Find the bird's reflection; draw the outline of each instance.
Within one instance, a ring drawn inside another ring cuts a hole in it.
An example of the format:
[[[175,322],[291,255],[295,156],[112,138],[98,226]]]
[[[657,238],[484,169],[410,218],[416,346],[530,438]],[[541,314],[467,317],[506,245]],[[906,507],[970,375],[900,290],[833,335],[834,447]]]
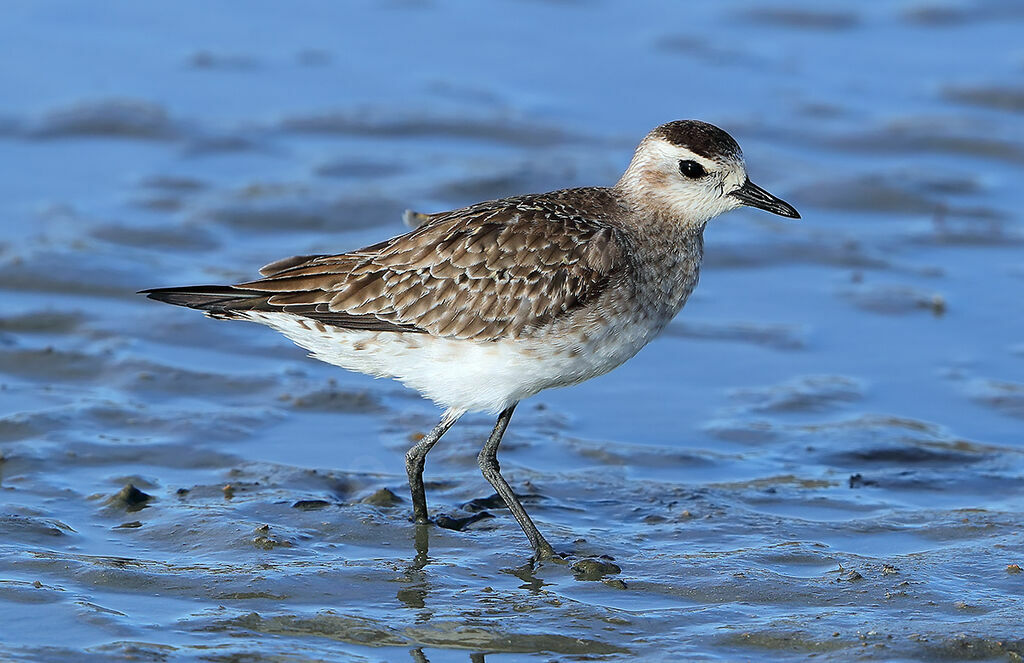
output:
[[[516,577],[525,582],[518,588],[528,590],[532,593],[538,593],[542,592],[543,588],[553,583],[546,582],[541,578],[536,575],[537,565],[536,561],[532,557],[518,567],[505,568],[500,571]]]
[[[422,648],[415,648],[410,650],[410,655],[414,663],[429,663],[429,659],[424,655]],[[485,663],[485,654],[479,652],[469,653],[469,659],[470,663]]]
[[[416,618],[417,623],[424,623],[430,620],[432,613],[426,606],[429,589],[429,579],[423,568],[429,563],[429,525],[416,523],[414,533],[414,544],[416,553],[412,561],[406,568],[401,581],[402,586],[397,593],[397,599],[408,608],[418,611]]]
[[[429,533],[430,527],[428,524],[419,523],[415,524],[414,543],[416,553],[411,567],[417,570],[421,570],[428,564],[429,542]]]

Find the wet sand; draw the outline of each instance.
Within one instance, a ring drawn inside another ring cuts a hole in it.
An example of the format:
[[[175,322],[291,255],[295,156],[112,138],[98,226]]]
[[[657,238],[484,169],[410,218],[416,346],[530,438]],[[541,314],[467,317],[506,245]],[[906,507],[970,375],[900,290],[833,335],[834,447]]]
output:
[[[258,2],[242,17],[223,7],[184,3],[173,12],[113,2],[103,17],[88,17],[72,3],[13,6],[0,34],[14,55],[0,71],[3,88],[23,91],[0,104],[0,496],[0,659],[20,661],[350,661],[1021,660],[1024,607],[1024,227],[1020,210],[1024,147],[1019,39],[1024,13],[1008,4],[846,4],[827,10],[796,2],[760,7],[520,3],[501,18],[447,2],[309,6],[304,14]],[[696,116],[727,128],[744,145],[753,179],[800,208],[799,223],[744,210],[717,219],[706,233],[706,269],[692,301],[662,337],[620,370],[577,387],[545,393],[522,404],[502,445],[502,468],[554,546],[584,563],[529,565],[526,540],[479,475],[475,456],[493,421],[469,415],[429,454],[427,502],[461,529],[413,526],[402,458],[406,448],[437,421],[437,409],[401,387],[318,364],[266,328],[214,321],[137,297],[139,288],[250,278],[258,266],[287,255],[351,249],[402,232],[401,210],[435,211],[502,195],[615,181],[637,139],[656,123]],[[531,55],[509,59],[510,47],[525,44]]]

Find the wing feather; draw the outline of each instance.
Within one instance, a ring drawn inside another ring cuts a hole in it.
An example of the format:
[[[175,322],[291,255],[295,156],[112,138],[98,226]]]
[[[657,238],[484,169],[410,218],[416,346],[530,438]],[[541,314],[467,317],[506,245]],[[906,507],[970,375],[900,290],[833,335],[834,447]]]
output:
[[[522,336],[591,301],[622,276],[628,265],[623,248],[626,236],[607,220],[607,206],[615,203],[605,189],[586,189],[502,200],[430,216],[425,223],[409,233],[350,253],[294,257],[274,262],[260,270],[265,277],[236,286],[250,292],[265,292],[264,306],[311,317],[329,324],[354,327],[353,320],[377,320],[382,327],[462,339],[487,340]],[[359,329],[376,324],[362,321]]]

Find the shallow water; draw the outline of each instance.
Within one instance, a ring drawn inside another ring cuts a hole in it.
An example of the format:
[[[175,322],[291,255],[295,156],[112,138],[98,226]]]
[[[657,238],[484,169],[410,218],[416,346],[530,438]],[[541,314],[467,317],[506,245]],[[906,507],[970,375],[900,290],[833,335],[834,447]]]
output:
[[[518,2],[472,9],[449,2],[322,3],[229,5],[104,3],[104,12],[72,2],[9,4],[0,31],[8,56],[0,62],[0,224],[0,657],[11,660],[422,661],[745,660],[1021,660],[1024,613],[1024,271],[1020,184],[1024,170],[1024,11],[1011,2],[799,3],[749,4]],[[492,421],[467,416],[430,455],[427,472],[430,508],[452,516],[489,513],[461,531],[412,526],[401,456],[414,437],[436,423],[437,409],[401,387],[318,364],[268,329],[213,321],[133,295],[138,288],[248,278],[258,266],[285,255],[349,249],[401,232],[402,209],[438,210],[497,196],[615,180],[638,138],[658,122],[695,116],[725,127],[743,144],[754,179],[801,209],[799,223],[742,210],[716,220],[706,233],[706,270],[696,294],[665,335],[616,372],[571,389],[548,392],[522,404],[502,445],[503,469],[554,546],[579,558],[613,557],[618,574],[549,563],[531,569],[524,537],[506,511],[495,508],[474,457]]]

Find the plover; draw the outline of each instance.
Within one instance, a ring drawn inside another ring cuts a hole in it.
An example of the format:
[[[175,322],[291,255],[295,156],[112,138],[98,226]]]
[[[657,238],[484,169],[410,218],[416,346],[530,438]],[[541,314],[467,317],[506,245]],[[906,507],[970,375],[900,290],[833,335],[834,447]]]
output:
[[[538,560],[555,554],[501,474],[497,457],[498,446],[518,402],[547,388],[572,385],[606,373],[635,355],[676,316],[699,281],[705,224],[718,215],[747,204],[792,219],[800,216],[792,206],[749,181],[739,144],[724,130],[697,120],[681,120],[658,126],[641,141],[625,173],[614,186],[569,189],[484,202],[457,210],[413,217],[418,227],[405,234],[347,253],[289,257],[261,268],[262,278],[239,284],[149,289],[141,292],[153,299],[205,311],[210,317],[253,321],[273,327],[321,361],[378,377],[393,377],[445,408],[439,424],[407,451],[405,459],[415,522],[429,523],[422,474],[427,453],[464,413],[480,411],[499,415],[478,457],[480,470],[522,527]]]

